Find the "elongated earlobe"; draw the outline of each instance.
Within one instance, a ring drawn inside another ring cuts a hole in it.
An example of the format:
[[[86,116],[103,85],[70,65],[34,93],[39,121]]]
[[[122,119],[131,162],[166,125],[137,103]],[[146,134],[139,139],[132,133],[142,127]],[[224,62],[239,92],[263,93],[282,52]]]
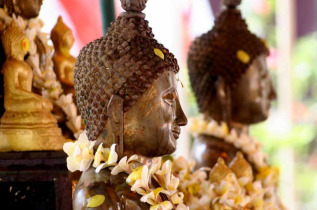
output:
[[[119,96],[115,95],[112,95],[109,102],[107,107],[107,111],[108,119],[110,123],[111,129],[113,136],[113,142],[118,145],[117,146],[117,152],[119,156],[119,158],[122,158],[123,154],[124,144],[123,146],[124,122],[123,99]]]
[[[222,118],[228,125],[230,128],[231,116],[231,90],[229,86],[226,82],[223,77],[219,77],[216,83],[216,86],[217,96],[220,102],[222,108],[221,111]]]

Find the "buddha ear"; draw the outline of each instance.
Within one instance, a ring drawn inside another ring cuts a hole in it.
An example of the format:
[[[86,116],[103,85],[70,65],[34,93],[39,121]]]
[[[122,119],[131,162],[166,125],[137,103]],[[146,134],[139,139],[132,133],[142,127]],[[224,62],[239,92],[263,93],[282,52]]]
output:
[[[226,90],[226,83],[223,77],[219,76],[216,82],[216,86],[217,96],[219,100],[221,103],[221,105],[223,105],[225,100],[226,100],[227,95]]]
[[[107,109],[107,113],[108,119],[110,122],[111,129],[113,136],[114,143],[117,144],[117,151],[120,158],[122,158],[123,154],[123,147],[124,147],[123,143],[124,125],[124,121],[123,100],[120,96],[116,95],[112,95],[108,104]]]
[[[230,87],[227,83],[225,79],[221,76],[219,76],[217,81],[216,84],[216,90],[218,99],[220,102],[221,106],[222,118],[229,126],[230,128],[231,114],[231,91]]]

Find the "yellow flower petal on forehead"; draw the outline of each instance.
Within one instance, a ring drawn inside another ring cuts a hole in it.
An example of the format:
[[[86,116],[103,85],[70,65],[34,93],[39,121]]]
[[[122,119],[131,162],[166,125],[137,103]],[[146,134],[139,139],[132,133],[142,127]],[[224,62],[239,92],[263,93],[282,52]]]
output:
[[[90,198],[87,205],[88,208],[94,208],[99,206],[103,204],[105,200],[105,196],[100,194],[99,194],[97,195],[96,195]]]
[[[163,60],[164,60],[164,54],[160,49],[156,48],[154,48],[154,53]]]
[[[238,50],[237,53],[237,57],[242,63],[246,64],[250,62],[250,55],[246,52],[242,50]]]

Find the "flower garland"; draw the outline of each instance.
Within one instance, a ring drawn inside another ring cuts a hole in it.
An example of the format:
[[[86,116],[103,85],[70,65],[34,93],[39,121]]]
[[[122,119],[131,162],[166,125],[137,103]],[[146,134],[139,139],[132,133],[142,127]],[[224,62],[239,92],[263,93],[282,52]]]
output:
[[[207,178],[207,172],[211,171],[212,169],[205,168],[192,172],[192,170],[195,164],[192,162],[188,163],[186,159],[181,157],[173,161],[174,165],[173,172],[176,176],[182,180],[179,186],[179,190],[184,193],[185,197],[185,204],[189,206],[189,208],[195,210],[199,210],[220,209],[245,208],[250,201],[250,197],[246,195],[245,191],[241,188],[235,175],[232,172],[225,180],[225,176],[226,175],[222,174],[224,179],[219,182],[214,182]],[[211,173],[210,176],[214,176]]]
[[[242,177],[238,178],[235,173],[229,169],[221,158],[213,169],[203,168],[196,171],[192,172],[195,164],[192,162],[187,162],[186,158],[181,157],[173,161],[173,174],[181,180],[178,188],[184,195],[184,202],[191,210],[202,210],[219,209],[223,210],[230,209],[246,209],[281,210],[286,208],[280,202],[277,191],[278,175],[278,171],[274,168],[266,168],[256,175],[256,180],[251,180],[247,177]],[[211,181],[215,177],[222,177],[217,181]],[[209,172],[209,179],[207,179],[207,172]]]
[[[235,129],[231,129],[230,133],[226,123],[222,122],[219,124],[213,120],[209,121],[205,121],[202,116],[195,118],[190,119],[190,129],[193,134],[196,135],[204,134],[214,136],[222,139],[226,142],[232,144],[237,148],[242,150],[247,156],[249,161],[251,161],[255,166],[258,169],[268,166],[267,161],[267,154],[261,151],[262,144],[252,137],[244,133],[238,135]]]
[[[120,160],[118,160],[118,156],[115,150],[116,146],[114,143],[110,148],[104,148],[101,143],[96,151],[93,149],[95,145],[96,141],[89,141],[85,131],[80,136],[76,142],[71,142],[65,143],[63,149],[68,156],[67,159],[67,166],[70,171],[73,172],[77,170],[82,171],[86,171],[92,165],[98,174],[102,169],[106,168],[110,170],[112,175],[116,175],[122,172],[128,174],[126,181],[131,187],[131,191],[135,192],[142,196],[140,200],[145,203],[147,203],[151,206],[150,210],[169,210],[173,209],[182,210],[188,209],[188,207],[184,205],[183,200],[184,196],[183,193],[177,190],[180,180],[172,174],[172,162],[169,160],[163,162],[161,157],[153,158],[150,160],[134,155],[130,157],[125,156]],[[102,204],[104,200],[100,202],[100,197],[92,197],[90,201],[94,201],[88,203],[88,207],[96,207]],[[152,179],[156,180],[161,187],[154,188],[149,184]],[[163,201],[160,194],[165,194],[168,199],[169,200]]]
[[[261,168],[255,179],[248,177],[237,177],[235,173],[226,165],[222,159],[219,159],[217,164],[212,168],[202,168],[196,171],[192,171],[196,163],[189,162],[183,157],[173,160],[168,160],[163,162],[161,157],[148,159],[135,155],[129,157],[125,156],[120,161],[115,150],[116,146],[115,144],[108,148],[104,148],[101,143],[94,152],[95,141],[89,141],[85,131],[76,142],[71,142],[65,143],[63,149],[67,154],[67,166],[70,171],[87,171],[91,165],[95,168],[96,173],[105,168],[109,169],[112,175],[116,175],[122,172],[128,174],[126,181],[131,187],[131,191],[135,192],[142,196],[140,200],[145,203],[149,204],[151,210],[166,210],[175,209],[179,210],[188,209],[206,210],[215,209],[263,209],[267,210],[276,209],[284,209],[278,197],[277,191],[278,177],[278,169],[267,167]],[[95,195],[89,199],[87,207],[96,207],[102,205],[105,199],[104,195]],[[156,180],[160,187],[154,188],[149,184],[152,179]],[[163,201],[159,194],[165,194],[168,200]],[[242,153],[236,157],[244,160]],[[239,164],[235,166],[239,169]],[[209,180],[207,175],[209,171]]]
[[[254,138],[243,133],[238,135],[235,129],[231,129],[230,133],[227,124],[223,122],[219,124],[216,121],[212,120],[208,122],[204,120],[202,116],[190,119],[190,128],[193,134],[196,135],[202,134],[211,135],[222,139],[226,142],[232,144],[237,148],[241,149],[247,156],[249,161],[250,161],[254,164],[258,171],[255,180],[252,182],[246,180],[246,177],[241,177],[237,180],[242,188],[242,198],[249,200],[248,209],[251,207],[258,209],[285,209],[280,200],[278,194],[277,189],[279,177],[279,168],[271,167],[267,164],[267,155],[261,151],[262,145]],[[194,206],[189,205],[191,209],[206,209],[201,207],[199,208],[194,208],[198,201],[201,202],[201,200],[194,196],[193,200],[194,202]],[[201,193],[203,194],[202,198],[209,193]],[[207,182],[201,185],[208,186]],[[232,201],[228,201],[232,203],[229,207],[233,205]],[[225,205],[222,201],[220,205]],[[235,202],[233,206],[238,206]],[[221,196],[219,201],[223,200]],[[186,195],[186,192],[182,191],[185,195]],[[226,209],[224,206],[220,208]],[[237,179],[236,177],[232,179]]]

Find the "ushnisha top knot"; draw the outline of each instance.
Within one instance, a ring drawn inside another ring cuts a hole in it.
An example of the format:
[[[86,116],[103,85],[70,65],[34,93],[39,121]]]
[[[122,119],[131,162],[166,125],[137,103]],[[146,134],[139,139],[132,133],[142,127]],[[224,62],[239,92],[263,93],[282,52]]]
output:
[[[141,96],[164,72],[169,71],[176,73],[179,71],[179,67],[173,54],[155,39],[147,20],[137,15],[120,15],[111,25],[106,36],[92,42],[85,46],[81,51],[78,57],[75,70],[74,80],[78,107],[86,125],[87,134],[90,141],[96,140],[100,133],[107,123],[107,105],[112,95],[120,96],[124,101],[123,108],[125,113],[134,105]],[[145,0],[141,1],[122,1],[123,2],[129,2],[138,6],[137,2],[146,2]],[[142,13],[132,12],[136,14]]]
[[[225,5],[229,8],[235,8],[240,5],[242,0],[224,0],[224,5]]]
[[[121,0],[121,5],[124,10],[128,12],[136,12],[140,13],[141,12],[145,9],[147,1],[148,0]]]

